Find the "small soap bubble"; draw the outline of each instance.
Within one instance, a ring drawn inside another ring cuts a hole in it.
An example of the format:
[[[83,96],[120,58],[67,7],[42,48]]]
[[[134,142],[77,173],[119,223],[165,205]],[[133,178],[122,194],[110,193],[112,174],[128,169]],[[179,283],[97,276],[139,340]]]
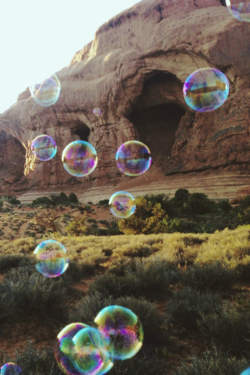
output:
[[[100,108],[94,108],[92,112],[96,117],[100,117],[102,113]]]
[[[58,335],[56,344],[54,352],[56,360],[60,368],[65,374],[70,375],[79,375],[79,373],[75,367],[75,361],[77,360],[74,348],[74,344],[72,340],[75,335],[80,331],[85,328],[90,326],[83,323],[72,323],[63,328],[63,329]]]
[[[231,15],[240,21],[245,21],[250,22],[250,1],[244,1],[232,0],[226,0],[226,5]]]
[[[61,85],[59,80],[57,76],[55,74],[50,77],[44,80],[42,83],[38,83],[30,86],[30,91],[31,95],[34,99],[35,102],[41,106],[46,107],[50,106],[56,103],[59,98],[61,89]]]
[[[51,159],[56,155],[57,151],[57,146],[55,140],[51,137],[47,135],[41,135],[39,136],[38,136],[32,141],[31,146],[31,150],[32,152],[36,157],[37,158],[42,161],[47,161]]]
[[[95,169],[97,165],[98,160],[97,153],[94,147],[89,143],[85,141],[79,140],[71,143],[67,145],[63,151],[62,155],[62,159],[63,165],[66,171],[70,174],[77,177],[83,177],[88,175],[92,173]]]
[[[204,68],[196,71],[190,75],[189,75],[184,84],[183,88],[184,98],[188,106],[194,110],[200,112],[209,112],[215,110],[221,106],[226,100],[229,94],[229,82],[226,76],[220,71],[216,69],[208,68]]]
[[[120,191],[115,193],[110,197],[109,204],[111,213],[118,218],[127,218],[134,214],[135,210],[136,210],[135,199],[131,194],[125,191]]]
[[[110,341],[110,346],[112,349],[114,359],[124,360],[132,357],[142,348],[144,334],[143,333],[143,328],[139,318],[129,309],[123,307],[121,306],[113,305],[105,308],[101,310],[95,319],[95,323],[97,324],[98,328]]]
[[[68,268],[69,262],[67,255],[67,251],[65,247],[60,243],[54,240],[45,240],[38,245],[33,253],[36,255],[36,269],[43,275],[51,278],[59,276],[63,274],[66,270]]]
[[[250,375],[250,368],[249,368],[245,370],[239,375]]]
[[[118,149],[116,153],[116,162],[118,167],[120,171],[126,175],[131,176],[138,176],[146,172],[150,168],[152,161],[151,154],[149,149],[144,143],[137,141],[133,140],[125,143],[121,145]]]
[[[103,335],[97,328],[88,327],[83,329],[76,334],[72,340],[75,346],[74,347],[77,359],[74,364],[76,369],[82,374],[87,375],[91,375],[96,374],[100,375],[104,374],[110,370],[113,366],[112,356],[112,352],[110,352],[109,342],[109,338]]]
[[[12,362],[8,362],[1,367],[1,371],[0,375],[19,375],[22,371],[20,367],[16,364]]]

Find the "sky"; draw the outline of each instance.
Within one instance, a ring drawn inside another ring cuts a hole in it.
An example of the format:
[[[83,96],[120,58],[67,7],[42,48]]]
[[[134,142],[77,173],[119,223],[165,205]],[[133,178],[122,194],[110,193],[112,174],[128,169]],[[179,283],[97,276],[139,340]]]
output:
[[[18,95],[30,85],[40,82],[68,65],[76,52],[81,49],[93,39],[95,32],[101,25],[120,12],[136,4],[140,0],[41,0],[0,0],[0,12],[1,16],[0,29],[0,114],[16,102]]]

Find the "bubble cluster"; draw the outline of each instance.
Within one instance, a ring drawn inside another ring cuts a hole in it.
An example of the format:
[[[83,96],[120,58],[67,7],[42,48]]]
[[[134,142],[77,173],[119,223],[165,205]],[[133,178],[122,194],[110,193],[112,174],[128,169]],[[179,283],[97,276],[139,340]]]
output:
[[[82,323],[72,323],[64,328],[57,336],[58,340],[55,349],[55,357],[59,366],[64,373],[68,375],[102,375],[109,371],[113,366],[112,356],[109,347],[109,340],[97,329]]]
[[[38,136],[32,141],[31,146],[31,150],[32,152],[36,157],[37,158],[42,161],[47,161],[51,159],[56,155],[57,151],[57,146],[55,140],[51,137],[47,135],[41,135],[39,136]]]
[[[12,362],[8,362],[1,367],[1,371],[0,375],[19,375],[22,371],[20,367],[16,364]]]
[[[96,117],[100,117],[102,113],[100,108],[94,108],[92,112]]]
[[[240,21],[245,21],[250,22],[250,1],[244,1],[232,0],[226,0],[226,5],[231,15]]]
[[[40,84],[35,84],[30,86],[30,91],[31,95],[34,99],[35,102],[41,106],[46,107],[50,106],[56,103],[59,98],[61,89],[61,85],[59,80],[57,76],[55,74],[50,77],[46,79]]]
[[[148,147],[143,143],[138,141],[133,140],[125,143],[120,146],[116,153],[116,160],[117,166],[122,173],[129,176],[138,176],[146,172],[149,168],[151,164],[152,160],[150,151]]]
[[[60,243],[54,240],[45,240],[38,245],[33,253],[36,255],[36,269],[43,275],[47,277],[53,278],[62,275],[66,270],[68,268],[69,262],[67,255],[67,251],[65,247]]]
[[[77,177],[83,177],[88,175],[94,171],[97,165],[98,159],[96,151],[94,147],[89,143],[85,141],[79,140],[71,143],[67,145],[63,151],[62,155],[62,159],[63,165],[66,171],[70,174]]]
[[[97,324],[99,330],[110,340],[110,344],[113,353],[114,359],[124,360],[132,357],[139,351],[142,346],[143,340],[143,330],[142,325],[138,317],[129,309],[120,306],[112,305],[114,306],[109,306],[101,310],[95,319],[95,323]]]
[[[221,106],[226,100],[228,96],[229,92],[229,84],[228,80],[224,74],[220,71],[216,69],[208,68],[204,68],[196,71],[190,75],[189,75],[184,84],[183,89],[184,97],[186,102],[189,107],[196,111],[201,112],[207,112],[215,110]]]
[[[127,218],[131,216],[135,211],[136,210],[135,199],[131,194],[125,191],[120,191],[115,193],[110,197],[109,204],[111,213],[118,218]]]

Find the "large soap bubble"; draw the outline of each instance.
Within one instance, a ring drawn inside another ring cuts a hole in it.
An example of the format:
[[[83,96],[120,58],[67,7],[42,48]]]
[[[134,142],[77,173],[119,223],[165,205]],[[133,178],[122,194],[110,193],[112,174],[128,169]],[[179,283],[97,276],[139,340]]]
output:
[[[91,375],[96,374],[100,375],[104,374],[110,370],[113,366],[112,356],[112,352],[110,352],[109,341],[109,337],[104,336],[99,330],[95,328],[88,327],[83,329],[76,334],[72,340],[75,346],[74,347],[77,359],[75,362],[75,366],[78,371],[82,374]]]
[[[110,197],[109,204],[111,213],[115,216],[119,218],[127,218],[131,216],[135,211],[136,207],[135,202],[135,198],[129,193],[125,191],[120,191],[115,193]]]
[[[250,22],[250,1],[246,1],[230,0],[226,0],[226,5],[231,15],[237,19],[241,21],[245,21]]]
[[[41,106],[46,107],[50,106],[56,103],[60,95],[61,86],[58,78],[55,74],[50,77],[46,79],[40,84],[41,83],[35,84],[30,86],[30,91],[31,95],[34,99],[35,102]]]
[[[63,165],[66,171],[70,174],[77,177],[83,177],[88,175],[94,171],[97,165],[98,159],[96,151],[94,147],[89,143],[85,141],[79,140],[71,143],[67,145],[63,151],[62,155],[62,159]]]
[[[250,368],[249,368],[245,370],[239,375],[250,375]]]
[[[114,359],[124,360],[132,357],[139,351],[142,346],[143,340],[143,330],[142,325],[138,317],[129,309],[125,308],[121,306],[113,305],[114,306],[109,306],[101,310],[95,319],[95,323],[97,324],[98,328],[106,337],[110,339],[110,345],[112,349],[113,353]]]
[[[69,262],[67,255],[67,251],[65,247],[60,243],[54,240],[45,240],[38,245],[33,253],[36,255],[36,269],[43,275],[51,278],[59,276],[63,274],[66,270],[68,268]]]
[[[19,375],[22,371],[20,367],[16,364],[12,362],[9,362],[5,364],[1,367],[1,370],[0,375]]]
[[[227,77],[220,71],[216,69],[210,68],[204,68],[196,71],[190,75],[189,75],[184,84],[183,91],[185,100],[188,106],[194,110],[200,112],[209,112],[214,110],[220,107],[226,100],[228,96],[229,92],[229,83]]]
[[[57,150],[57,146],[55,140],[51,137],[47,135],[42,135],[38,136],[32,141],[31,146],[31,150],[34,155],[40,160],[43,161],[47,161],[53,158],[56,154]]]
[[[152,160],[150,151],[148,147],[143,143],[138,141],[133,140],[125,143],[120,146],[116,153],[116,162],[118,167],[120,171],[126,175],[131,176],[138,176],[146,172],[149,168],[151,164]]]

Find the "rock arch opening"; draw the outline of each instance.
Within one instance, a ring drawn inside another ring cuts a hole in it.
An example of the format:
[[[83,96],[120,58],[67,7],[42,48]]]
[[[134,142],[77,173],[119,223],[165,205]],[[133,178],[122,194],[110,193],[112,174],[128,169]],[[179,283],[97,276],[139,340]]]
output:
[[[0,186],[5,182],[11,184],[16,182],[22,178],[24,174],[24,170],[26,159],[26,151],[24,147],[19,140],[15,138],[11,135],[6,133],[5,131],[1,130],[0,133]]]
[[[151,151],[154,163],[156,165],[164,167],[167,163],[171,155],[172,148],[175,141],[175,134],[181,119],[184,115],[186,111],[182,91],[183,84],[175,76],[171,74],[160,73],[148,79],[145,83],[141,94],[132,110],[128,118],[135,127],[139,135],[139,139],[149,147]]]
[[[89,138],[90,132],[90,128],[86,125],[85,124],[80,127],[76,129],[74,129],[73,133],[78,136],[80,140],[87,141],[87,143]]]

